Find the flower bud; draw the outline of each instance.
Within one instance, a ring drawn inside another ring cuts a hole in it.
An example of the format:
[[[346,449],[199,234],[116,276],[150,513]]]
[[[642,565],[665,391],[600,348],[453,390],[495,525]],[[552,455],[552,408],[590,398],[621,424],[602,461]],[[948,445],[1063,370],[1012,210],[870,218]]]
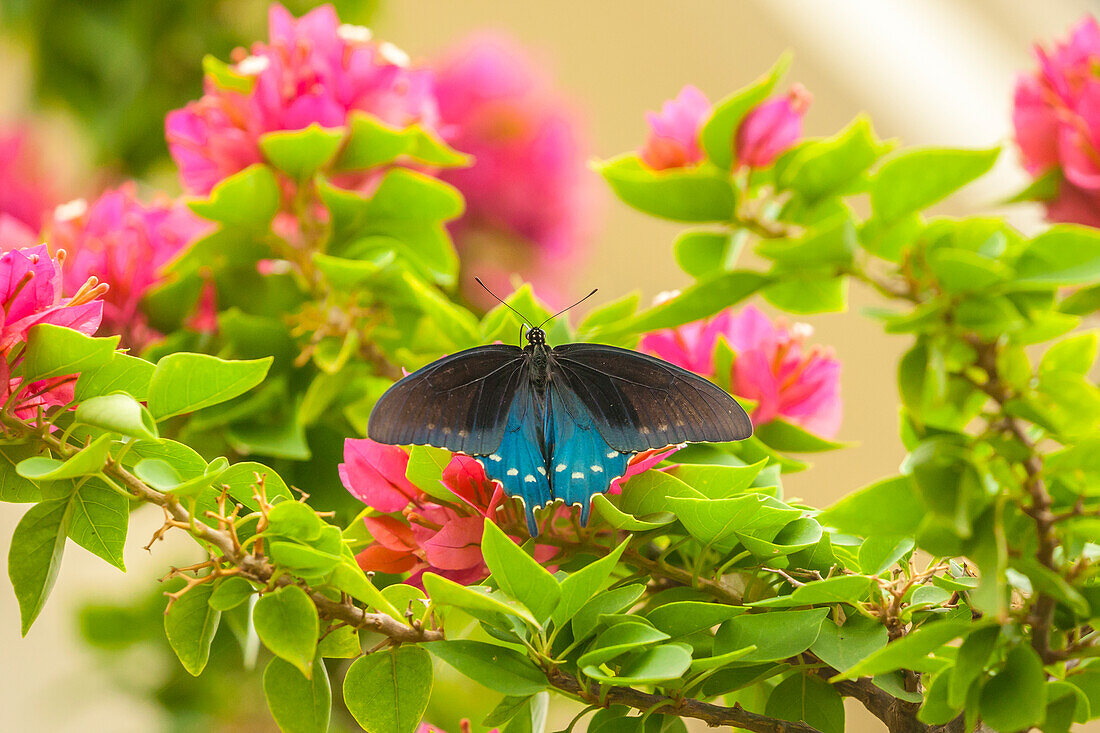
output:
[[[812,100],[811,94],[802,85],[794,84],[786,96],[770,98],[749,112],[739,126],[735,138],[735,154],[739,164],[755,168],[761,168],[770,165],[778,156],[796,143],[802,137],[802,119]]]
[[[699,135],[703,125],[711,114],[711,104],[705,95],[696,87],[689,85],[683,88],[674,100],[665,101],[659,113],[650,112],[645,116],[651,131],[645,145],[639,152],[641,159],[653,169],[660,170],[692,166],[702,161],[705,156],[699,144]]]

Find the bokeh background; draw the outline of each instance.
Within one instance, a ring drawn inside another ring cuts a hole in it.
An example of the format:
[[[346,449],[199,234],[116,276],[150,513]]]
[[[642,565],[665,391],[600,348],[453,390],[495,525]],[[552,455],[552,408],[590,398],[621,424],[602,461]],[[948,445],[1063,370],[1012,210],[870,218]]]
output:
[[[1077,0],[969,0],[840,0],[828,4],[788,0],[653,0],[559,0],[552,2],[481,0],[384,0],[336,3],[343,20],[369,24],[376,34],[418,57],[430,56],[472,30],[493,29],[515,36],[549,71],[579,116],[593,156],[607,157],[639,146],[645,137],[644,114],[691,82],[715,100],[759,75],[786,48],[796,53],[790,77],[810,88],[815,98],[805,122],[807,135],[831,134],[862,110],[870,114],[880,136],[913,145],[986,146],[1009,141],[1014,75],[1032,66],[1031,44],[1061,37],[1084,13],[1100,11],[1100,4]],[[0,7],[0,128],[31,119],[45,142],[40,171],[62,198],[89,195],[123,177],[136,176],[175,193],[178,189],[160,130],[164,112],[200,95],[202,56],[209,52],[226,59],[232,47],[266,37],[266,2],[194,0],[96,0],[2,0]],[[169,718],[159,702],[139,693],[141,677],[165,676],[170,657],[133,651],[119,657],[90,651],[81,639],[76,606],[149,594],[152,577],[188,550],[180,537],[145,552],[140,547],[162,519],[149,507],[132,518],[125,576],[71,545],[52,598],[27,639],[20,639],[16,601],[6,582],[0,593],[0,729],[7,731],[142,731],[187,729],[186,716]],[[896,436],[895,364],[905,340],[884,335],[858,312],[875,301],[872,294],[856,291],[849,313],[812,318],[816,341],[833,346],[843,363],[844,424],[840,436],[855,446],[820,457],[811,471],[791,478],[788,492],[819,506],[896,469],[903,452]],[[672,260],[671,243],[680,226],[657,222],[617,203],[594,181],[596,219],[584,260],[567,286],[574,292],[600,287],[599,299],[612,299],[636,288],[645,300],[688,282]],[[944,214],[992,211],[1027,182],[1010,143],[993,174],[941,207]],[[1025,205],[1003,210],[1018,227],[1030,232],[1042,223],[1038,209]],[[5,549],[24,506],[0,504],[0,535]],[[849,706],[850,730],[882,730],[876,721]],[[233,730],[274,728],[261,710],[252,729],[237,721]],[[286,4],[298,15],[315,3],[295,0]]]

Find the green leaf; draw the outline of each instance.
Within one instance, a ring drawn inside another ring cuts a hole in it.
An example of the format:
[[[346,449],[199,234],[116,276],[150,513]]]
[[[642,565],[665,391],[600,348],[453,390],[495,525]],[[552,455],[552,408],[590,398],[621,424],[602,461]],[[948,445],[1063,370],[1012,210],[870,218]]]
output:
[[[537,693],[533,695],[521,696],[504,696],[494,709],[487,715],[482,724],[485,728],[493,728],[503,725],[528,709],[532,700],[548,693]]]
[[[736,532],[737,536],[746,549],[758,558],[776,558],[808,549],[817,545],[822,537],[823,531],[820,525],[815,519],[808,517],[801,517],[785,525],[772,537],[766,539],[772,532],[766,532],[759,536],[753,532]]]
[[[744,661],[763,662],[789,658],[806,650],[816,641],[829,610],[828,608],[791,611],[770,611],[765,613],[741,615],[723,624],[715,635],[714,654],[721,654],[755,645],[756,650],[744,657]]]
[[[1020,643],[1009,652],[1003,668],[983,686],[980,698],[980,711],[984,723],[995,730],[1003,731],[1026,730],[1043,722],[1046,706],[1046,677],[1043,666],[1036,653],[1026,644]]]
[[[541,626],[531,612],[518,603],[510,603],[494,598],[471,587],[464,586],[432,573],[426,573],[423,577],[423,585],[434,603],[440,605],[448,605],[472,611],[478,611],[516,616],[536,627]]]
[[[646,650],[627,659],[617,675],[609,675],[592,666],[583,667],[584,675],[601,682],[620,685],[637,685],[658,683],[678,679],[689,669],[691,662],[691,647],[683,644],[664,644]]]
[[[677,601],[659,605],[645,616],[655,628],[674,638],[709,629],[744,613],[747,609],[742,607],[716,603],[693,601]]]
[[[719,500],[672,497],[666,499],[669,505],[691,535],[705,544],[712,544],[729,538],[736,532],[749,532],[767,527],[778,527],[790,522],[801,514],[801,510],[772,506],[770,497],[755,493]]]
[[[74,389],[74,397],[77,402],[83,402],[93,397],[120,392],[128,394],[138,401],[146,401],[149,383],[156,366],[145,360],[115,351],[110,360],[96,367],[82,370]]]
[[[797,314],[808,314],[846,311],[847,305],[848,278],[835,275],[833,271],[825,269],[792,272],[779,270],[771,271],[776,281],[763,289],[762,294],[769,303],[780,309]]]
[[[595,632],[598,621],[601,615],[618,613],[629,607],[645,593],[645,586],[641,584],[634,584],[620,587],[598,594],[585,603],[574,616],[570,623],[574,642],[582,641]]]
[[[126,570],[123,555],[128,526],[129,512],[129,501],[125,496],[108,486],[98,477],[91,477],[82,482],[71,497],[72,507],[71,521],[68,530],[68,536],[76,543],[124,572]]]
[[[25,459],[39,455],[43,447],[35,443],[26,443],[0,444],[0,501],[21,503],[42,501],[43,497],[41,488],[32,481],[18,474],[16,466]]]
[[[485,642],[469,640],[450,640],[426,643],[421,645],[435,656],[466,676],[489,688],[508,695],[531,695],[544,689],[549,685],[542,672],[529,660],[517,651]]]
[[[75,420],[81,423],[98,427],[126,436],[138,438],[157,439],[158,435],[156,424],[148,410],[129,394],[117,393],[90,398],[79,404],[75,414]]]
[[[809,202],[816,202],[828,196],[841,194],[865,172],[877,159],[886,146],[877,140],[868,116],[860,115],[834,137],[810,142],[798,148],[779,176],[778,186],[798,192],[801,197]]]
[[[1012,269],[1000,261],[963,249],[939,248],[932,251],[927,258],[929,267],[945,292],[954,293],[982,292],[994,286],[1009,280],[1014,276]]]
[[[71,521],[71,503],[67,497],[39,502],[24,514],[13,532],[8,559],[8,573],[19,605],[21,621],[21,634],[25,636],[44,605],[53,587],[62,559],[67,534]]]
[[[771,448],[778,451],[792,453],[809,453],[830,451],[845,447],[844,443],[835,442],[809,432],[800,427],[781,418],[776,418],[766,423],[755,426],[755,436]]]
[[[627,320],[636,312],[641,295],[636,291],[594,309],[579,323],[576,333],[581,334],[592,331],[599,327],[611,326]]]
[[[357,628],[350,626],[341,626],[330,630],[318,643],[318,656],[324,658],[345,658],[349,659],[359,657],[363,652]]]
[[[103,469],[108,458],[112,440],[110,435],[102,435],[86,447],[71,456],[63,462],[59,460],[45,457],[34,457],[23,460],[15,469],[22,476],[37,482],[71,479],[97,473]]]
[[[863,536],[908,536],[914,534],[922,519],[926,508],[916,492],[910,476],[900,476],[879,481],[844,497],[817,516],[818,521],[841,532]]]
[[[305,180],[331,161],[339,149],[346,133],[343,128],[327,129],[314,123],[302,129],[269,132],[260,136],[258,144],[266,160],[279,170],[298,180]]]
[[[726,175],[705,167],[667,169],[660,172],[648,167],[635,154],[626,154],[598,164],[597,169],[621,200],[635,209],[654,216],[681,222],[726,222],[734,216],[737,196]]]
[[[295,501],[279,502],[268,511],[268,533],[305,542],[310,542],[319,538],[326,524],[311,507],[303,503]]]
[[[165,631],[169,642],[183,666],[193,677],[201,674],[209,659],[210,646],[219,624],[222,613],[210,607],[209,602],[213,589],[210,582],[190,589],[171,604],[164,618]]]
[[[818,638],[812,645],[810,649],[814,654],[835,669],[848,669],[886,645],[888,640],[888,632],[885,626],[876,619],[870,619],[858,614],[848,615],[843,624],[839,626],[831,620],[827,620],[822,624]]]
[[[432,688],[433,676],[431,658],[422,646],[403,645],[362,657],[350,666],[344,679],[343,692],[345,703],[358,724],[369,733],[415,733],[426,710]]]
[[[1066,224],[1056,224],[1027,243],[1015,265],[1018,282],[1052,285],[1093,284],[1100,276],[1100,232],[1091,227]]]
[[[824,733],[844,733],[845,715],[843,702],[841,696],[831,685],[812,673],[801,673],[797,672],[788,677],[771,691],[765,709],[766,716],[794,722],[803,722]]]
[[[465,348],[479,343],[479,331],[477,319],[470,311],[446,298],[435,288],[425,283],[412,273],[407,271],[401,274],[404,283],[413,294],[419,307],[438,329],[458,347]]]
[[[457,189],[433,177],[403,168],[392,168],[385,175],[370,199],[366,214],[367,218],[376,221],[401,221],[414,220],[445,221],[460,217],[464,210],[464,201]]]
[[[711,316],[747,298],[769,282],[769,278],[757,272],[745,270],[725,273],[700,281],[686,289],[675,297],[639,314],[633,319],[621,324],[616,328],[605,329],[606,334],[626,332],[639,333],[675,327]]]
[[[670,513],[663,513],[659,515],[653,515],[650,520],[641,520],[623,512],[614,505],[605,495],[595,494],[592,500],[592,508],[595,514],[599,516],[613,528],[634,532],[646,531],[664,526],[676,520]]]
[[[742,121],[749,111],[765,100],[786,72],[790,64],[791,58],[790,54],[783,54],[768,72],[749,86],[734,93],[717,103],[710,117],[700,132],[700,143],[709,160],[717,166],[724,169],[730,169],[735,159],[734,150],[735,136]]]
[[[269,502],[273,502],[278,498],[293,499],[293,495],[284,480],[271,467],[261,463],[249,461],[243,461],[232,465],[217,477],[217,486],[228,486],[228,494],[236,501],[255,511],[259,511],[259,504],[255,497],[255,491],[262,482],[264,496]]]
[[[924,209],[984,174],[992,167],[999,154],[999,147],[987,150],[917,149],[894,156],[880,167],[871,182],[871,202],[875,218],[883,222],[896,222],[908,214]]]
[[[729,233],[705,231],[687,231],[678,236],[674,244],[674,253],[677,263],[684,272],[696,278],[706,277],[720,271],[733,269],[740,248],[737,244],[742,238]]]
[[[263,675],[263,687],[268,706],[282,733],[324,733],[328,731],[332,704],[329,677],[320,658],[314,660],[311,675],[308,679],[294,666],[275,656],[267,666]]]
[[[255,605],[253,612],[253,621],[256,632],[260,639],[273,653],[291,663],[308,677],[312,674],[312,665],[315,654],[319,629],[319,621],[316,607],[304,590],[297,586],[285,586],[260,598]]]
[[[748,604],[757,607],[788,607],[806,605],[844,603],[856,604],[865,600],[872,588],[876,587],[875,579],[858,575],[843,575],[812,582],[796,587],[789,596],[782,596]]]
[[[1085,375],[1089,372],[1096,358],[1098,343],[1098,335],[1096,331],[1088,331],[1064,339],[1053,344],[1044,355],[1039,365],[1039,371],[1040,375],[1061,371],[1069,372],[1074,374]]]
[[[254,164],[218,183],[212,190],[208,199],[190,202],[190,208],[201,217],[232,226],[255,226],[266,227],[278,212],[280,205],[280,191],[275,175],[269,167],[261,164]]]
[[[336,567],[330,580],[331,584],[378,611],[399,620],[405,620],[402,615],[370,581],[365,575],[358,565],[351,562],[345,562]]]
[[[967,634],[970,628],[970,621],[938,621],[922,626],[870,655],[860,662],[842,672],[836,679],[854,679],[861,676],[872,676],[899,669],[911,669],[945,644],[960,636]]]
[[[223,580],[216,585],[208,601],[212,609],[220,611],[229,611],[249,599],[257,591],[250,582],[239,576],[232,576]]]
[[[697,491],[711,499],[721,499],[730,498],[749,489],[766,465],[766,459],[752,464],[743,466],[708,465],[704,464],[681,464],[673,469],[675,476]]]
[[[150,384],[148,404],[150,411],[157,420],[193,411],[226,401],[242,394],[262,382],[272,362],[272,357],[240,361],[228,361],[204,354],[186,353],[175,353],[165,357],[158,363]]]
[[[395,261],[395,253],[391,250],[366,259],[352,259],[332,256],[317,252],[312,255],[313,263],[324,275],[330,285],[339,291],[350,292],[379,277]]]
[[[756,248],[757,253],[795,272],[816,267],[843,267],[851,264],[858,245],[858,238],[854,224],[850,216],[845,216],[817,229],[812,229],[797,240],[782,239],[766,240],[759,243]]]
[[[998,625],[976,630],[965,638],[959,649],[951,675],[947,695],[948,704],[952,707],[959,708],[966,702],[971,685],[982,677],[985,667],[1001,636],[1001,629]]]
[[[472,158],[449,147],[431,132],[418,126],[402,128],[390,126],[373,116],[354,110],[350,117],[350,132],[336,163],[337,170],[362,170],[388,164],[403,158],[440,167],[451,167],[471,164]]]
[[[572,573],[561,582],[561,598],[551,617],[556,627],[560,627],[573,618],[588,601],[605,588],[615,567],[629,542],[629,537],[605,556]]]
[[[582,667],[589,666],[598,666],[635,649],[671,638],[669,634],[642,623],[621,623],[612,626],[604,631],[578,660],[577,664]]]
[[[492,520],[486,519],[482,541],[482,553],[493,578],[504,592],[526,606],[540,620],[547,619],[560,598],[561,592],[557,579],[513,541]]]
[[[111,361],[120,337],[92,338],[72,329],[50,324],[38,324],[30,329],[23,359],[16,371],[17,375],[22,377],[28,383],[46,379],[74,374],[99,367]]]

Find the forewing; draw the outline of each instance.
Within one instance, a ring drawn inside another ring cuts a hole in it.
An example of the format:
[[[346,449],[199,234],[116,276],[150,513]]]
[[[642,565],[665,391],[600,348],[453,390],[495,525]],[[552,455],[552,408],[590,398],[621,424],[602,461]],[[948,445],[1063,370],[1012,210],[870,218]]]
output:
[[[591,415],[597,428],[611,447],[623,452],[634,452],[686,442],[724,442],[744,439],[752,435],[752,425],[747,414],[730,395],[706,379],[660,359],[629,350],[600,344],[573,343],[555,347],[551,352],[551,381],[563,381],[577,396]]]
[[[475,347],[440,359],[399,380],[383,394],[373,409],[368,422],[368,436],[376,442],[399,445],[417,444],[435,446],[472,455],[491,454],[501,443],[509,410],[519,386],[526,378],[527,355],[518,347],[498,344]]]

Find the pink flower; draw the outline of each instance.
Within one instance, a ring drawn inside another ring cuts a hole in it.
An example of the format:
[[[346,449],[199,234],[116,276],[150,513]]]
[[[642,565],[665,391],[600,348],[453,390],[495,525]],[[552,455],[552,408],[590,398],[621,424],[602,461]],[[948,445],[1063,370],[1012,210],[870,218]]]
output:
[[[763,423],[781,417],[810,431],[828,437],[836,436],[841,420],[841,402],[839,388],[840,363],[827,351],[818,347],[804,348],[804,341],[812,331],[807,324],[788,325],[782,321],[773,324],[761,310],[748,305],[737,315],[728,310],[710,319],[647,335],[641,340],[640,348],[704,376],[715,377],[714,355],[718,337],[723,336],[736,356],[730,379],[732,393],[758,402],[752,418],[755,423]]]
[[[43,218],[56,203],[57,196],[43,161],[32,143],[32,137],[28,129],[0,130],[0,215],[6,215],[20,222],[36,233],[43,223]]]
[[[574,265],[589,228],[592,178],[586,170],[587,149],[575,115],[545,75],[513,40],[501,36],[481,34],[467,39],[435,61],[436,88],[443,135],[454,147],[475,157],[472,166],[442,171],[439,177],[457,187],[466,198],[466,215],[452,227],[467,273],[485,275],[496,271],[503,280],[513,271],[534,279],[541,292],[563,281]],[[470,297],[480,302],[488,296],[478,288],[469,289]]]
[[[51,258],[45,244],[30,248],[9,249],[0,256],[0,357],[0,400],[6,401],[16,392],[15,411],[20,418],[33,417],[37,408],[67,404],[72,401],[75,375],[63,376],[24,385],[21,378],[11,376],[11,370],[17,366],[21,357],[12,355],[14,348],[27,339],[28,332],[33,326],[46,323],[75,329],[90,336],[99,327],[103,303],[97,299],[106,291],[106,287],[91,280],[70,299],[61,298],[61,256]],[[7,249],[10,243],[0,240],[0,249]]]
[[[266,132],[301,129],[315,123],[325,127],[343,127],[352,111],[361,110],[399,127],[418,122],[433,127],[437,118],[430,71],[407,68],[407,56],[390,44],[373,42],[367,29],[341,25],[332,5],[323,5],[296,20],[282,5],[274,4],[269,11],[269,43],[254,43],[249,56],[242,48],[235,51],[232,71],[242,77],[246,91],[219,87],[216,80],[208,76],[203,98],[167,115],[166,134],[171,154],[178,164],[185,187],[193,193],[208,193],[217,182],[263,159],[257,140]]]
[[[142,299],[149,290],[162,282],[161,269],[192,242],[208,232],[212,225],[196,217],[183,203],[161,198],[149,204],[142,203],[136,196],[134,184],[126,184],[118,189],[107,191],[89,205],[79,200],[60,207],[47,227],[51,244],[55,250],[63,249],[68,253],[64,281],[66,292],[76,292],[91,276],[111,285],[103,303],[103,333],[122,335],[122,345],[140,349],[160,336],[149,327],[141,306]]]
[[[650,131],[645,145],[639,152],[641,159],[652,168],[659,170],[692,166],[702,161],[704,155],[699,143],[699,133],[712,112],[712,106],[704,93],[694,86],[686,85],[674,99],[664,102],[660,112],[648,112],[646,118]]]
[[[735,153],[740,164],[754,168],[761,168],[770,165],[777,157],[795,144],[802,137],[802,120],[812,99],[810,94],[802,85],[794,84],[786,96],[771,98],[750,111],[739,125],[735,138]]]
[[[1014,102],[1013,120],[1023,165],[1030,174],[1037,176],[1059,169],[1063,177],[1058,195],[1046,203],[1048,219],[1096,225],[1096,198],[1100,191],[1100,83],[1094,73],[1100,61],[1100,25],[1090,16],[1083,19],[1072,32],[1069,40],[1058,44],[1050,51],[1037,47],[1038,70],[1018,78]]]
[[[403,510],[420,492],[405,476],[409,458],[407,453],[399,447],[381,444],[368,439],[346,439],[344,446],[344,463],[338,464],[339,476],[345,488],[361,501],[381,512],[393,512]]]

